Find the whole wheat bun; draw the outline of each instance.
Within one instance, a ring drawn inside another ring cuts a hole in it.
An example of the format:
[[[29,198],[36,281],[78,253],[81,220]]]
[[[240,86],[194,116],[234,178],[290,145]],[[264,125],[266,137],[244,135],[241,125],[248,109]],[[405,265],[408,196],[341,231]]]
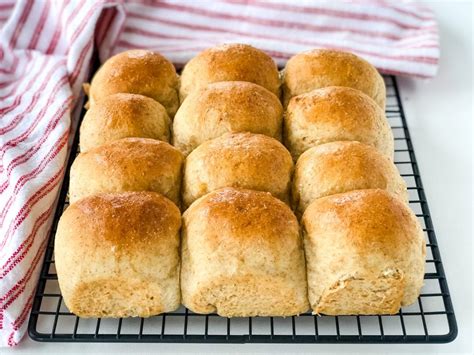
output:
[[[108,59],[99,69],[94,76],[89,88],[89,97],[91,106],[103,98],[116,93],[130,93],[143,95],[151,98],[162,104],[166,109],[169,116],[173,117],[179,105],[178,90],[179,81],[173,64],[160,54],[150,51],[149,50],[129,50],[118,54]]]
[[[308,51],[299,53],[289,59],[283,71],[283,96],[284,106],[286,107],[292,97],[309,92],[315,89],[323,88],[329,86],[339,86],[350,87],[361,91],[370,97],[383,109],[385,109],[386,91],[384,80],[375,68],[368,62],[352,53],[334,50],[324,49],[314,49]]]
[[[69,310],[80,317],[147,317],[177,309],[180,304],[179,265],[179,232],[181,221],[179,210],[171,201],[154,192],[131,192],[115,194],[99,194],[85,198],[69,206],[61,216],[55,238],[55,263],[59,284],[64,301]]]
[[[70,201],[74,202],[80,199],[97,193],[135,191],[153,191],[164,195],[179,206],[180,199],[181,171],[184,158],[180,152],[168,143],[146,138],[125,138],[98,147],[77,156],[71,167],[69,191]]]
[[[334,141],[358,141],[373,146],[380,152],[393,160],[394,148],[394,140],[390,126],[383,110],[369,97],[360,91],[344,87],[328,87],[315,90],[308,93],[293,97],[288,106],[284,118],[284,136],[285,144],[295,160],[305,151],[310,148],[318,145]]]
[[[408,203],[408,196],[406,184],[393,163],[388,157],[382,155],[373,147],[354,141],[340,141],[328,143],[311,148],[302,154],[297,161],[293,178],[292,193],[293,204],[297,211],[297,215],[301,215],[311,202],[319,198],[330,195],[356,190],[380,188],[389,191],[404,201]]]
[[[80,129],[80,145],[81,153],[104,144],[123,138],[132,137],[151,138],[168,142],[169,138],[170,119],[165,109],[161,104],[154,100],[145,96],[135,94],[121,93],[117,93],[104,98],[92,106],[86,113],[83,119]]]
[[[182,241],[182,259],[181,279],[182,303],[193,312],[204,314],[216,312],[222,317],[270,316],[288,316],[303,313],[308,309],[304,258],[299,228],[296,218],[286,204],[265,192],[232,188],[225,188],[211,192],[195,201],[183,216]]]
[[[264,134],[281,141],[282,118],[283,110],[281,104],[276,96],[261,86],[252,83],[235,81],[214,83],[193,92],[186,98],[180,107],[173,122],[173,144],[186,155],[199,145],[206,141],[220,136],[229,132],[248,132]]]
[[[224,187],[238,187],[268,192],[285,202],[289,204],[291,178],[293,169],[293,162],[291,156],[285,147],[275,139],[260,134],[244,133],[227,133],[227,134],[204,143],[197,148],[186,158],[184,166],[182,199],[185,209],[198,198],[214,190]]]
[[[416,301],[423,284],[425,257],[425,244],[421,227],[415,215],[405,203],[385,190],[377,189],[358,190],[317,199],[307,208],[303,216],[303,229],[308,278],[309,301],[314,314],[342,315],[359,314],[394,314],[403,306],[408,305]]]
[[[180,92],[180,98],[182,102],[192,91],[203,87],[210,83],[226,81],[246,81],[254,83],[263,87],[279,97],[280,93],[280,82],[278,70],[276,65],[272,58],[262,51],[249,45],[243,44],[224,44],[207,49],[200,53],[189,61],[184,68],[181,75]]]

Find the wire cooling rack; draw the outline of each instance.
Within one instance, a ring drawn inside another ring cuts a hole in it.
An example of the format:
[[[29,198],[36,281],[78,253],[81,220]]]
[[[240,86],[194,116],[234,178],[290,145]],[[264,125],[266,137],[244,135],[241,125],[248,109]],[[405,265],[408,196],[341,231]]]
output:
[[[457,334],[457,325],[437,242],[404,114],[396,79],[392,76],[386,76],[387,96],[386,115],[390,122],[395,138],[395,163],[407,183],[410,197],[410,205],[423,227],[427,248],[425,284],[416,304],[403,308],[397,315],[377,316],[315,316],[308,313],[295,317],[224,318],[215,314],[205,315],[195,314],[182,307],[177,311],[149,318],[103,319],[81,319],[69,312],[64,303],[58,285],[53,253],[54,237],[59,217],[68,204],[67,191],[69,176],[65,176],[33,306],[28,327],[30,337],[35,340],[49,342],[141,342],[214,343],[420,343],[443,343],[453,341]],[[78,151],[78,133],[71,149]],[[68,164],[68,172],[75,155],[71,154]]]

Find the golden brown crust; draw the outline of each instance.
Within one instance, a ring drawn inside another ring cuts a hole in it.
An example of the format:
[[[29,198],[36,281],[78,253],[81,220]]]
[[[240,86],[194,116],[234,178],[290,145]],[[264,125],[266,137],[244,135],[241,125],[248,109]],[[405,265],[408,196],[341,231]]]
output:
[[[318,145],[334,141],[358,141],[373,146],[383,154],[393,159],[393,135],[383,110],[375,104],[373,100],[363,93],[357,90],[345,87],[326,87],[326,88],[314,90],[308,93],[293,97],[289,104],[284,119],[284,131],[285,143],[295,160],[305,151],[310,148]]]
[[[268,192],[285,202],[289,204],[290,181],[293,169],[293,162],[291,156],[284,146],[276,140],[261,134],[241,133],[229,133],[217,138],[203,143],[190,154],[185,161],[183,181],[183,205],[187,207],[198,198],[214,190],[224,187],[238,187]]]
[[[87,196],[102,192],[153,191],[160,193],[179,205],[179,196],[181,181],[181,169],[184,158],[180,152],[168,143],[146,138],[124,138],[98,147],[77,156],[71,168],[70,185],[69,191],[71,203]]]
[[[180,94],[181,101],[194,90],[198,89],[205,86],[209,83],[227,81],[246,81],[254,83],[263,87],[279,97],[280,93],[280,82],[278,70],[276,65],[272,58],[257,48],[244,44],[225,44],[207,49],[190,60],[183,69],[181,77]]]
[[[131,137],[150,138],[169,142],[169,126],[171,121],[165,109],[161,104],[154,100],[145,96],[135,94],[121,93],[117,93],[104,98],[92,106],[86,113],[82,122],[80,130],[80,147],[82,152],[86,151],[104,144],[123,138]]]
[[[416,217],[406,204],[385,190],[371,189],[353,191],[321,198],[314,201],[306,210],[302,218],[308,274],[309,300],[314,312],[322,312],[319,303],[328,301],[322,298],[331,287],[350,286],[360,291],[352,294],[353,303],[335,304],[331,309],[343,309],[342,314],[346,312],[355,313],[362,302],[360,297],[370,297],[372,302],[359,310],[364,313],[382,313],[387,311],[384,305],[389,300],[398,306],[415,302],[423,284],[425,249],[423,233]],[[397,305],[398,292],[390,287],[403,287],[403,296]],[[345,280],[360,280],[360,285],[356,282],[344,283]],[[395,281],[403,277],[403,283]],[[340,297],[348,297],[343,292]]]
[[[170,201],[159,194],[152,192],[128,192],[117,194],[100,194],[88,197],[70,205],[61,217],[55,239],[55,258],[60,288],[66,304],[72,312],[82,317],[107,317],[148,316],[176,309],[180,302],[179,277],[179,233],[181,218],[178,208]]]
[[[317,200],[308,207],[303,218],[306,230],[310,232],[330,226],[337,227],[338,231],[350,230],[351,234],[339,236],[349,245],[357,250],[358,254],[368,255],[376,249],[383,250],[386,255],[394,257],[404,255],[402,248],[412,244],[421,242],[421,235],[417,234],[419,226],[413,213],[406,205],[385,190],[377,189],[353,191],[346,193],[329,196]],[[322,234],[314,234],[319,236]]]
[[[214,83],[193,92],[182,104],[177,113],[173,123],[173,144],[186,155],[203,142],[220,136],[229,132],[248,132],[264,134],[281,141],[281,127],[283,110],[281,104],[276,96],[264,88],[253,83],[237,82],[224,82]]]
[[[128,253],[139,252],[155,243],[160,236],[168,234],[170,230],[178,231],[182,222],[179,210],[170,200],[155,192],[123,192],[121,193],[105,193],[93,195],[71,204],[64,214],[61,222],[67,225],[71,224],[72,229],[81,233],[67,233],[69,238],[82,242],[83,247],[93,249],[113,246],[117,255],[124,255]],[[80,234],[94,237],[83,238]],[[127,221],[127,223],[115,223],[118,221]],[[123,236],[126,231],[127,237]]]
[[[173,117],[178,107],[179,103],[177,90],[178,86],[178,77],[175,69],[172,63],[162,56],[160,54],[145,50],[130,50],[118,54],[108,59],[99,69],[93,77],[89,90],[89,97],[92,105],[96,102],[111,94],[120,93],[131,93],[143,95],[151,98],[162,104],[166,109],[170,117]]]
[[[314,49],[294,55],[287,63],[283,72],[283,81],[284,105],[285,107],[293,96],[299,95],[317,89],[329,86],[341,86],[350,87],[362,91],[374,100],[383,110],[385,107],[386,91],[384,81],[376,69],[369,63],[363,59],[351,53],[334,50],[324,49]]]
[[[273,197],[270,193],[239,188],[226,187],[214,191],[202,197],[194,202],[183,215],[184,219],[190,223],[206,220],[206,228],[214,228],[223,232],[209,236],[208,241],[217,246],[223,239],[236,238],[239,242],[252,244],[255,235],[259,235],[263,238],[270,248],[281,249],[286,242],[292,243],[291,239],[286,239],[284,231],[288,230],[293,232],[298,229],[298,222],[289,207],[279,200]]]
[[[264,192],[232,188],[224,188],[212,192],[195,201],[183,216],[182,245],[182,268],[181,277],[183,304],[190,309],[199,313],[210,313],[214,311],[223,316],[287,316],[301,313],[307,310],[306,279],[302,246],[297,220],[289,208],[281,201]]]
[[[406,184],[400,176],[396,167],[388,157],[382,155],[375,148],[358,142],[343,141],[328,143],[311,148],[302,154],[299,158],[295,168],[292,191],[293,203],[300,216],[310,203],[319,198],[331,195],[355,190],[379,188],[385,189],[394,194],[404,201],[408,203],[408,196]]]

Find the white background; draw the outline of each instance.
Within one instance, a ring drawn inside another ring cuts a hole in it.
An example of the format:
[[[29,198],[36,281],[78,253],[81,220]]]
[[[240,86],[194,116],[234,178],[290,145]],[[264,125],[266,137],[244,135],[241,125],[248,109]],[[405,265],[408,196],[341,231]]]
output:
[[[53,354],[78,353],[263,353],[329,353],[333,354],[344,353],[377,353],[457,353],[472,354],[473,321],[472,296],[472,258],[474,254],[472,246],[473,156],[473,75],[472,71],[473,57],[473,3],[469,1],[450,1],[426,2],[436,13],[440,25],[441,43],[441,57],[439,73],[435,79],[424,81],[404,78],[399,80],[407,118],[434,224],[457,317],[459,332],[457,339],[449,344],[431,345],[286,345],[250,344],[246,345],[188,344],[88,344],[37,343],[25,338],[16,349],[0,349],[0,354],[44,353]]]

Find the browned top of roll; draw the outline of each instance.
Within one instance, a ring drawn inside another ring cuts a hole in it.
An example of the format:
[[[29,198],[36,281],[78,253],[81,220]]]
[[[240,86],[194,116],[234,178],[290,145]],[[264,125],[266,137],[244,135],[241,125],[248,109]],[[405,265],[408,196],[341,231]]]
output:
[[[173,117],[178,105],[177,89],[178,83],[178,77],[173,64],[160,54],[151,51],[143,50],[130,50],[118,54],[108,59],[99,69],[93,77],[89,90],[89,96],[92,104],[109,95],[117,93],[132,93],[147,96],[154,99],[162,104],[167,110],[169,115]]]
[[[182,72],[181,79],[180,96],[182,101],[191,91],[213,82],[228,81],[248,81],[262,86],[279,97],[280,86],[279,73],[276,65],[272,58],[262,51],[249,45],[243,44],[224,44],[204,50],[186,64]]]
[[[71,201],[76,201],[83,197],[101,192],[140,191],[158,191],[175,202],[179,201],[179,188],[182,162],[184,158],[178,150],[166,142],[145,138],[124,138],[92,149],[77,156],[71,168],[71,175],[69,192]]]
[[[239,187],[268,192],[285,202],[289,202],[289,184],[293,169],[293,162],[290,154],[284,146],[276,140],[264,135],[245,132],[241,133],[229,133],[215,139],[205,142],[198,147],[187,157],[184,170],[183,191],[183,202],[186,207],[197,198],[215,189],[226,187]]]
[[[380,107],[385,108],[385,98],[386,94],[384,80],[374,66],[357,55],[347,52],[325,49],[314,49],[308,51],[302,52],[289,59],[283,72],[283,85],[285,97],[285,107],[291,97],[297,95],[305,93],[315,89],[330,86],[345,86],[354,88],[363,92],[375,100]]]
[[[348,246],[352,252],[356,251],[362,255],[370,255],[375,250],[383,250],[387,255],[400,256],[403,250],[411,250],[411,246],[418,244],[422,247],[422,233],[415,216],[406,204],[385,190],[379,189],[369,189],[367,190],[358,190],[325,197],[315,200],[306,210],[303,216],[303,221],[307,234],[314,238],[325,238],[338,236],[345,239]],[[325,237],[324,232],[329,233]]]
[[[143,253],[147,245],[161,243],[167,253],[171,244],[176,245],[175,236],[181,225],[181,218],[179,210],[170,200],[155,192],[125,192],[123,193],[109,193],[93,195],[80,200],[70,205],[62,215],[58,231],[59,238],[67,238],[69,245],[90,250],[102,250],[109,253],[112,246],[115,253]]]
[[[408,195],[405,183],[392,161],[387,157],[381,154],[374,148],[368,145],[353,141],[337,141],[320,145],[309,149],[300,156],[296,165],[293,180],[293,200],[300,212],[304,212],[305,208],[315,199],[330,195],[354,190],[380,188],[392,192],[404,201],[408,201]]]
[[[184,100],[175,117],[173,124],[173,144],[186,155],[203,142],[220,136],[229,132],[248,132],[264,134],[281,140],[282,105],[276,96],[261,86],[243,81],[213,83],[194,91]]]
[[[81,124],[80,139],[80,146],[82,153],[93,148],[118,139],[130,137],[151,138],[165,141],[169,141],[169,129],[170,119],[164,107],[158,102],[148,97],[141,95],[125,93],[117,93],[104,98],[94,105],[87,111]]]
[[[281,250],[285,235],[291,234],[298,230],[298,223],[295,216],[287,205],[267,192],[258,191],[236,188],[222,188],[206,195],[195,201],[182,216],[187,223],[192,223],[194,230],[202,229],[209,238],[214,238],[217,247],[221,238],[236,238],[246,243],[256,245],[255,235],[265,239],[265,245],[270,241],[275,241],[274,250]],[[294,243],[293,237],[288,243]]]
[[[362,92],[348,87],[335,86],[318,89],[293,97],[289,103],[285,119],[285,126],[286,144],[295,158],[311,147],[334,141],[342,141],[346,140],[357,141],[374,146],[383,154],[393,158],[393,134],[383,111],[372,99]]]

